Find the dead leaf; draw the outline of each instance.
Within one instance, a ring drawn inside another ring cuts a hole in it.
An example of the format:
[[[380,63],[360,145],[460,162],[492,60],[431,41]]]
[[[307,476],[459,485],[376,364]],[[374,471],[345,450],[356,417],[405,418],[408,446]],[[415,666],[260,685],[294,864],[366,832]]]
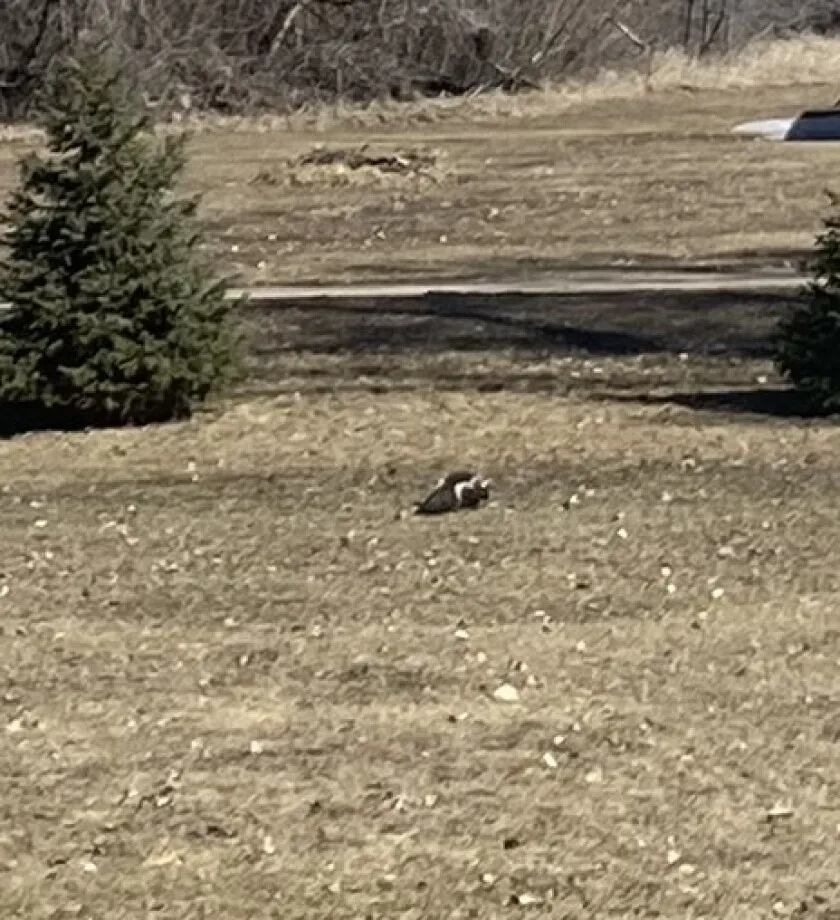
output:
[[[599,766],[593,767],[593,769],[586,773],[584,778],[587,783],[592,784],[600,784],[603,780],[603,769]]]
[[[776,803],[767,811],[766,816],[769,821],[780,819],[788,818],[793,816],[794,812],[793,808],[787,805],[780,803]]]
[[[512,684],[501,684],[493,693],[493,697],[498,701],[508,703],[518,702],[520,698],[518,690]]]

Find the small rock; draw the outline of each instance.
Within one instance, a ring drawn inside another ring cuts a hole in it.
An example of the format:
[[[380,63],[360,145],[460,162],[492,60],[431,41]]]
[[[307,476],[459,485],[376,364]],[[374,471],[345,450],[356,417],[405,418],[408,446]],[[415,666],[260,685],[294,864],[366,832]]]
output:
[[[276,852],[276,848],[274,842],[270,836],[266,835],[263,839],[262,844],[262,851],[267,855],[272,855]]]
[[[672,848],[667,851],[666,858],[667,864],[671,866],[675,865],[681,858],[681,853],[677,850]]]
[[[552,769],[556,769],[558,766],[558,762],[556,757],[550,752],[546,752],[542,757],[542,761],[546,767]]]
[[[493,693],[494,699],[500,702],[511,703],[519,701],[520,697],[518,690],[512,684],[501,684]]]
[[[251,740],[249,750],[252,755],[259,755],[265,752],[264,746],[261,741],[255,740]]]
[[[603,780],[603,770],[599,765],[586,773],[584,779],[589,784],[600,784]]]
[[[541,897],[531,893],[526,892],[514,895],[513,895],[510,903],[525,907],[538,905],[544,903]]]
[[[470,636],[469,632],[465,629],[456,629],[453,634],[455,638],[464,641],[469,640]]]

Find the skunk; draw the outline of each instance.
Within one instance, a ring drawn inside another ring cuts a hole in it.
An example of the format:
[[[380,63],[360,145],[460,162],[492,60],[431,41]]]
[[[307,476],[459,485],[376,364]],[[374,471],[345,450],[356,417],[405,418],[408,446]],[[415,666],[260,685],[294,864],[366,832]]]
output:
[[[438,514],[468,508],[475,508],[489,499],[490,480],[468,471],[455,471],[440,480],[433,491],[423,500],[414,504],[414,514]]]

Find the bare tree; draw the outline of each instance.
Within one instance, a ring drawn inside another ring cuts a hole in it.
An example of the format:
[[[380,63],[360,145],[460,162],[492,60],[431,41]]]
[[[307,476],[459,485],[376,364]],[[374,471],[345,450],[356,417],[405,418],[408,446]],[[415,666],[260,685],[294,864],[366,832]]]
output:
[[[0,5],[0,119],[24,115],[38,86],[58,54],[73,50],[85,30],[104,31],[121,51],[149,97],[164,110],[186,105],[232,112],[293,107],[306,102],[339,98],[363,100],[389,95],[401,98],[437,93],[464,94],[496,87],[512,91],[551,79],[591,72],[606,66],[638,66],[641,50],[678,46],[695,55],[710,54],[744,42],[757,35],[840,31],[840,0],[4,0]]]

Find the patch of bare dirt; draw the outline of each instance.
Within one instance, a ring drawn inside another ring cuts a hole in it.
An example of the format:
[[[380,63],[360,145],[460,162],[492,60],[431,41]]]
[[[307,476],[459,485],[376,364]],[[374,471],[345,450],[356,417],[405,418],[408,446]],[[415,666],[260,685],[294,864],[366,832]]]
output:
[[[331,148],[319,145],[288,160],[279,166],[260,169],[249,182],[256,186],[297,185],[362,186],[369,184],[398,185],[403,182],[433,181],[440,182],[446,174],[440,150],[421,150],[373,151],[366,144],[351,148]]]

